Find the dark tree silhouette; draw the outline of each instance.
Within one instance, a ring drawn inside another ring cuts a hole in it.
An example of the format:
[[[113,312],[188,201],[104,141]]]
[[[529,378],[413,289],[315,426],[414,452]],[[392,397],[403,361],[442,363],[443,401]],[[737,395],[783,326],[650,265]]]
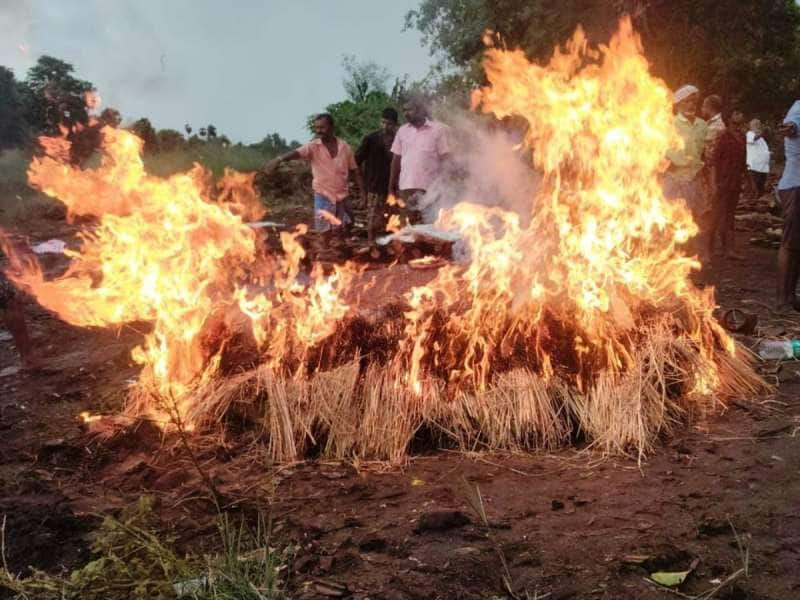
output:
[[[50,56],[44,55],[38,59],[37,64],[28,71],[26,79],[19,87],[26,120],[36,131],[51,134],[58,134],[60,125],[71,127],[78,123],[86,124],[88,120],[86,104],[86,93],[94,90],[92,84],[74,77],[72,65]]]

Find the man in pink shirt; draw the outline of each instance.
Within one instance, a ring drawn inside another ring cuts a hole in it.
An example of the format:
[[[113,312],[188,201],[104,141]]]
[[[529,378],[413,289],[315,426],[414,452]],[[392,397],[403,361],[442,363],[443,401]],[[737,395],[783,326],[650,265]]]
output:
[[[404,113],[407,123],[400,127],[395,137],[391,150],[393,157],[391,167],[389,186],[390,193],[399,195],[405,205],[401,213],[412,224],[421,222],[420,200],[440,173],[449,155],[449,149],[445,126],[428,118],[428,111],[422,98],[415,97],[404,104]]]
[[[314,194],[314,226],[317,231],[329,231],[343,226],[346,230],[353,222],[353,214],[349,199],[348,182],[349,174],[354,177],[362,197],[366,197],[362,177],[357,167],[351,147],[343,140],[334,135],[335,126],[333,116],[324,112],[314,119],[314,127],[317,137],[303,146],[270,161],[263,169],[270,174],[284,161],[303,159],[310,162],[313,176],[312,187]]]

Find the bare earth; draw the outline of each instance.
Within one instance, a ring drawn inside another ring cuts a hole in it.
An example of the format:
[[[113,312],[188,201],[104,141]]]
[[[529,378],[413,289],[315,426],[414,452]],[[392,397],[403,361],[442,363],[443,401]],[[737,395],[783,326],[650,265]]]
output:
[[[299,546],[289,568],[291,597],[312,598],[337,583],[355,598],[485,598],[506,596],[500,553],[507,562],[513,589],[553,600],[569,598],[665,598],[671,595],[644,580],[650,572],[687,570],[696,558],[696,567],[679,590],[697,596],[744,566],[731,524],[749,551],[749,571],[715,595],[719,598],[783,599],[800,597],[800,367],[787,362],[778,373],[774,365],[762,365],[767,377],[780,379],[780,394],[770,399],[745,398],[706,423],[695,423],[664,443],[640,465],[633,459],[601,456],[574,448],[551,454],[512,456],[427,451],[402,465],[311,462],[273,466],[247,432],[229,436],[224,447],[198,442],[198,456],[228,505],[248,515],[260,510],[271,514],[275,544]],[[19,373],[0,378],[0,514],[8,515],[5,533],[9,568],[18,572],[30,565],[53,572],[82,564],[89,558],[89,534],[98,524],[97,514],[117,510],[143,494],[153,495],[161,522],[178,534],[185,549],[205,547],[214,531],[215,513],[203,484],[182,449],[146,426],[104,445],[89,440],[77,417],[81,411],[109,412],[120,405],[127,381],[137,375],[128,353],[142,335],[130,327],[117,332],[80,330],[61,323],[34,305],[27,308],[35,340],[47,359],[45,372]],[[717,263],[697,280],[715,285],[722,308],[738,307],[759,314],[759,332],[765,336],[800,333],[800,317],[778,319],[760,303],[771,303],[775,251],[750,246],[745,263]],[[480,489],[490,526],[486,528],[468,507],[464,481]],[[8,340],[0,342],[0,370],[18,363]],[[56,234],[41,227],[29,232],[36,241]],[[741,338],[752,346],[756,337]]]

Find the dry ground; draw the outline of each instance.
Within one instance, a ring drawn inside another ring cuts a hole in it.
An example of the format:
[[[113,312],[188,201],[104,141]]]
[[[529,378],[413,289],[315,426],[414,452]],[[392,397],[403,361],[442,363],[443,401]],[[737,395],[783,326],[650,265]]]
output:
[[[289,568],[291,597],[319,597],[319,581],[343,584],[355,598],[485,598],[505,596],[499,552],[506,558],[513,588],[548,598],[665,598],[671,596],[643,579],[648,572],[685,570],[697,558],[697,566],[680,590],[698,595],[743,566],[731,523],[750,552],[749,575],[724,588],[716,598],[800,598],[800,368],[789,362],[778,372],[769,364],[764,371],[781,381],[779,396],[772,399],[743,399],[718,418],[689,427],[675,438],[667,439],[642,465],[625,458],[607,458],[573,449],[545,455],[508,456],[427,452],[401,465],[308,462],[273,466],[246,432],[230,435],[225,446],[198,443],[197,455],[228,506],[249,514],[257,510],[271,514],[275,543],[298,546]],[[118,406],[127,381],[137,374],[127,355],[141,334],[130,327],[115,332],[78,330],[59,322],[36,306],[28,306],[34,337],[48,363],[45,372],[0,377],[0,514],[7,514],[6,539],[9,568],[19,571],[29,565],[52,571],[83,564],[88,558],[89,536],[101,513],[118,510],[142,494],[153,494],[162,524],[178,533],[184,549],[202,547],[213,531],[215,515],[204,486],[181,447],[163,443],[158,433],[145,427],[105,445],[88,442],[76,416],[83,410],[102,411]],[[774,251],[749,246],[745,263],[718,263],[698,280],[716,285],[723,308],[736,306],[760,314],[760,334],[777,335],[800,329],[800,318],[778,319],[759,303],[769,303],[774,279]],[[490,526],[488,531],[469,509],[463,481],[480,488]],[[28,228],[34,241],[71,233],[48,221]],[[0,341],[0,370],[18,363],[9,341]]]

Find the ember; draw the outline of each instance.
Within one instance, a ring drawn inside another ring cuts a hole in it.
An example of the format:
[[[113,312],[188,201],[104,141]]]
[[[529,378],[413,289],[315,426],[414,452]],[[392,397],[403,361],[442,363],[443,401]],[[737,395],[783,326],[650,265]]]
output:
[[[468,247],[469,262],[443,266],[432,282],[408,289],[403,307],[367,317],[357,311],[356,268],[347,265],[327,274],[316,266],[304,282],[299,268],[305,253],[297,238],[306,232],[281,233],[282,256],[268,255],[247,220],[252,218],[252,178],[231,173],[221,185],[224,198],[212,198],[205,173],[199,170],[162,180],[144,174],[140,141],[128,132],[105,129],[105,160],[96,171],[69,167],[56,154],[33,161],[29,181],[66,204],[71,215],[97,215],[100,223],[86,233],[66,275],[46,282],[34,263],[17,258],[9,275],[65,320],[80,325],[105,327],[132,321],[153,321],[153,330],[133,357],[144,367],[127,411],[167,420],[166,402],[173,402],[181,418],[193,428],[207,427],[233,411],[262,427],[275,459],[294,459],[313,448],[329,455],[401,459],[421,431],[439,443],[475,448],[528,448],[561,445],[577,431],[606,452],[647,451],[657,435],[680,419],[719,408],[726,397],[759,391],[765,386],[749,366],[748,358],[713,318],[714,293],[694,288],[688,275],[700,265],[683,250],[697,228],[684,204],[665,201],[658,178],[666,150],[676,141],[667,86],[651,76],[631,24],[625,20],[607,47],[591,50],[581,31],[544,66],[529,63],[522,52],[488,48],[485,64],[489,86],[474,92],[473,105],[497,117],[522,116],[529,123],[524,145],[543,181],[530,205],[530,221],[500,208],[464,202],[440,214],[438,228],[458,231]],[[63,150],[54,139],[43,146]]]

